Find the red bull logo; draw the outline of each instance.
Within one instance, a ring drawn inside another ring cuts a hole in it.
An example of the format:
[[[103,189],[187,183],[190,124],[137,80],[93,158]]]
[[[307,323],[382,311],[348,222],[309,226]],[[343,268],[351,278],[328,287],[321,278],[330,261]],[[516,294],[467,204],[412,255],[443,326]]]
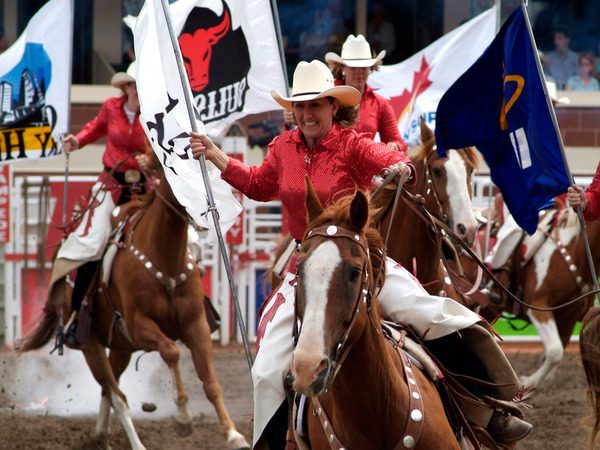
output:
[[[225,9],[222,20],[218,25],[205,29],[198,29],[191,33],[182,33],[179,39],[180,45],[182,49],[183,57],[190,84],[193,91],[202,91],[209,83],[209,70],[212,54],[212,47],[229,31],[230,25],[230,18],[229,11]]]
[[[248,85],[247,76],[250,69],[250,57],[247,42],[241,27],[233,30],[231,13],[226,2],[223,2],[223,12],[219,15],[209,8],[195,7],[189,14],[179,37],[179,43],[196,105],[202,120],[206,123],[224,118],[233,113],[243,109]]]

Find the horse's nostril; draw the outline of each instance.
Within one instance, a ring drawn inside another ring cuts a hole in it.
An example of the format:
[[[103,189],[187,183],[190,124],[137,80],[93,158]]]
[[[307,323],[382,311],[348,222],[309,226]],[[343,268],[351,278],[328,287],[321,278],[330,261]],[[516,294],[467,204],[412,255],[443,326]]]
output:
[[[465,226],[462,224],[458,224],[457,227],[457,229],[460,235],[463,236],[465,235],[467,230]]]
[[[329,361],[327,358],[323,358],[320,363],[316,371],[317,376],[327,371],[329,366]]]

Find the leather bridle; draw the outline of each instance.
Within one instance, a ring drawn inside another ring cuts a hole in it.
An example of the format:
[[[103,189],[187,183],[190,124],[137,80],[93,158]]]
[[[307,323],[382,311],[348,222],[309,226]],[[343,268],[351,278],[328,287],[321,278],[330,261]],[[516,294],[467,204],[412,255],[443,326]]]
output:
[[[326,387],[332,383],[346,357],[351,349],[352,345],[346,343],[360,311],[361,304],[365,304],[369,313],[371,307],[372,293],[369,287],[370,256],[368,244],[360,234],[336,225],[324,225],[309,230],[305,238],[305,242],[312,238],[319,236],[330,238],[340,238],[349,240],[359,245],[363,252],[365,257],[362,272],[361,287],[353,309],[353,314],[349,324],[344,334],[337,344],[330,362],[330,367],[324,385]],[[293,335],[294,345],[296,344],[300,331],[298,324],[299,319],[296,305],[295,305]],[[294,285],[296,299],[298,295],[298,282],[296,278]]]

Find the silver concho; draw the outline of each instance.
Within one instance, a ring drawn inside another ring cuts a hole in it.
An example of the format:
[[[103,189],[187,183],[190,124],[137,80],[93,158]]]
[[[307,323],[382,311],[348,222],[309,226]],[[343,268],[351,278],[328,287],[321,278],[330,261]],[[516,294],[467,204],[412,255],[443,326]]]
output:
[[[141,173],[136,170],[130,169],[124,172],[124,178],[127,183],[136,183],[140,181],[141,179]]]

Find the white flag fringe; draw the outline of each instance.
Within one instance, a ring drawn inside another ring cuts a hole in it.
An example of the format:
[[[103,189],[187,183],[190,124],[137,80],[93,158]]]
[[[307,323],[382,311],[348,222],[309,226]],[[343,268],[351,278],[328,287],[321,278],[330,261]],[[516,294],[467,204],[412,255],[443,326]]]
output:
[[[492,41],[496,33],[496,8],[492,7],[434,42],[424,49],[404,61],[394,65],[385,65],[369,76],[369,86],[378,89],[378,93],[391,100],[397,119],[400,132],[405,141],[410,145],[418,144],[420,137],[420,117],[422,117],[431,129],[435,128],[435,115],[439,100],[449,87],[477,60]]]
[[[216,234],[210,212],[199,163],[191,157],[189,149],[189,133],[192,128],[184,98],[184,89],[190,89],[187,79],[181,80],[178,73],[174,50],[171,44],[166,20],[160,0],[147,0],[136,22],[134,32],[134,41],[136,56],[136,81],[141,110],[140,119],[143,127],[165,171],[166,177],[177,199],[196,223],[200,226],[210,230],[208,240],[216,241]],[[243,208],[234,197],[230,186],[220,178],[220,171],[207,160],[207,167],[216,207],[219,213],[221,230],[224,234],[232,225]],[[204,132],[204,124],[198,118],[197,123],[200,132]],[[197,109],[195,113],[199,117]]]
[[[30,20],[26,28],[13,45],[0,55],[0,127],[5,138],[11,145],[3,144],[0,148],[0,163],[53,157],[62,154],[62,136],[69,128],[70,107],[71,57],[72,18],[71,0],[51,0],[42,7]]]

